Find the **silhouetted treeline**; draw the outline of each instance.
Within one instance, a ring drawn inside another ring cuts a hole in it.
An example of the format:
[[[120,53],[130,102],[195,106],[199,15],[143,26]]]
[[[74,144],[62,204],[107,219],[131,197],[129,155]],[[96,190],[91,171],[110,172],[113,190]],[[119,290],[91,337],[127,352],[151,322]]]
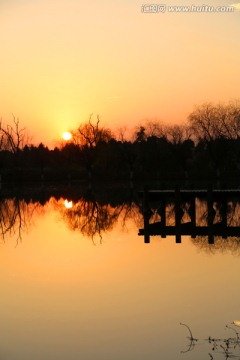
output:
[[[58,146],[51,150],[43,144],[36,146],[30,145],[25,135],[24,129],[20,129],[18,120],[14,119],[13,126],[0,126],[0,171],[3,182],[68,180],[97,181],[146,181],[150,180],[167,181],[171,180],[182,181],[212,180],[233,181],[240,177],[240,104],[236,102],[225,105],[205,104],[197,108],[190,114],[186,125],[180,125],[166,126],[159,122],[149,122],[136,128],[131,140],[127,140],[123,133],[113,134],[111,130],[100,126],[99,118],[95,121],[90,117],[88,123],[80,125],[78,129],[72,130],[72,140]]]

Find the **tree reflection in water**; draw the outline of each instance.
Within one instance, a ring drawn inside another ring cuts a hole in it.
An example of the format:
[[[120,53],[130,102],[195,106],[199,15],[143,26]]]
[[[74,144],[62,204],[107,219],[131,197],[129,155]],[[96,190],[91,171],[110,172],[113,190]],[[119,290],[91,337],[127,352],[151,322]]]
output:
[[[1,238],[4,242],[7,237],[15,238],[17,244],[22,238],[22,234],[26,231],[33,222],[33,214],[38,216],[46,211],[48,205],[60,213],[61,218],[71,230],[78,231],[84,235],[91,238],[95,245],[98,241],[102,243],[103,234],[113,229],[117,224],[121,226],[122,230],[126,230],[129,223],[135,223],[136,227],[142,227],[143,221],[142,210],[133,192],[128,194],[124,191],[124,196],[118,192],[112,196],[100,193],[95,195],[92,191],[86,194],[77,196],[70,196],[69,199],[64,201],[60,194],[54,198],[46,194],[37,196],[33,199],[29,198],[25,200],[16,196],[10,199],[0,199],[0,224]],[[199,236],[192,234],[191,239],[192,243],[201,249],[210,253],[225,253],[229,252],[236,255],[240,255],[240,237],[234,236],[226,238],[215,235],[214,244],[209,244],[207,236]],[[227,213],[226,220],[228,226],[240,227],[240,203],[236,201],[226,202]],[[196,226],[207,226],[207,203],[198,199],[196,205],[197,210],[196,215]],[[165,205],[166,215],[166,226],[173,226],[175,222],[175,211],[173,203],[170,202]],[[159,204],[156,206],[151,206],[151,215],[150,223],[158,222],[161,217],[161,211]],[[215,217],[214,218],[214,224],[222,220],[222,205],[217,202],[213,204]],[[182,223],[189,221],[189,211],[190,205],[186,203],[181,206],[182,216]]]
[[[84,235],[91,237],[94,244],[95,244],[95,239],[97,236],[100,240],[100,244],[102,241],[102,233],[112,229],[117,220],[119,215],[118,210],[113,208],[109,205],[101,205],[97,202],[92,200],[87,200],[83,198],[76,202],[73,202],[73,206],[70,208],[65,208],[61,206],[59,209],[61,213],[63,219],[71,230],[78,230]]]
[[[98,239],[101,245],[103,234],[112,229],[120,219],[122,229],[126,229],[128,219],[133,220],[138,225],[141,220],[140,210],[135,201],[131,199],[124,202],[121,202],[114,206],[104,202],[98,201],[92,192],[76,201],[68,200],[57,202],[56,205],[61,214],[63,220],[71,230],[80,232],[84,235],[91,238],[95,246]],[[73,203],[71,207],[65,205],[71,203]]]
[[[27,231],[29,227],[33,221],[33,216],[38,209],[37,213],[39,216],[41,212],[42,214],[43,208],[39,202],[31,202],[31,200],[28,204],[25,200],[16,197],[9,199],[0,199],[0,235],[3,242],[7,238],[14,238],[16,242],[16,246],[22,239],[22,234]]]
[[[107,196],[103,200],[100,195],[97,199],[95,195],[92,191],[80,196],[73,196],[74,200],[63,200],[62,196],[51,197],[51,195],[37,196],[33,200],[29,198],[25,200],[19,197],[0,199],[0,221],[1,237],[4,242],[7,237],[15,238],[17,243],[22,240],[22,234],[27,231],[30,226],[33,222],[33,214],[39,215],[44,213],[48,207],[48,205],[60,213],[62,219],[71,230],[78,231],[84,235],[91,238],[94,244],[98,242],[102,243],[103,233],[112,230],[119,220],[123,230],[127,228],[127,224],[129,220],[134,221],[136,225],[140,226],[142,220],[140,210],[137,202],[131,194],[125,196],[124,201],[119,194],[111,198]]]

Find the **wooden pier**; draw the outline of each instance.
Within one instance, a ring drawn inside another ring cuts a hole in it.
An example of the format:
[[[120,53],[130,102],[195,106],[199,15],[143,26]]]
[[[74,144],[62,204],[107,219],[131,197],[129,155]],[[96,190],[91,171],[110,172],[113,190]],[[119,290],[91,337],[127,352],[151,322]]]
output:
[[[181,236],[190,236],[194,238],[197,236],[207,236],[209,244],[214,244],[214,237],[219,236],[223,238],[232,237],[240,237],[240,220],[238,226],[229,226],[227,220],[228,202],[235,200],[240,201],[240,189],[226,189],[222,190],[214,189],[210,186],[207,190],[182,190],[178,187],[173,190],[149,190],[145,187],[144,191],[139,193],[142,202],[144,221],[144,228],[139,230],[139,235],[144,237],[145,244],[150,242],[150,236],[154,236],[159,235],[164,238],[167,236],[176,236],[176,243],[181,243]],[[197,198],[204,201],[205,199],[207,206],[207,222],[206,226],[196,226],[196,200]],[[166,225],[166,205],[169,201],[174,204],[174,208],[175,226],[170,226]],[[158,202],[158,207],[157,212],[160,216],[161,220],[154,223],[149,223],[152,215],[150,203]],[[182,223],[183,212],[182,206],[184,202],[189,204],[188,214],[191,221]],[[221,212],[220,220],[214,223],[215,216],[216,212],[213,206],[214,202],[220,204]]]

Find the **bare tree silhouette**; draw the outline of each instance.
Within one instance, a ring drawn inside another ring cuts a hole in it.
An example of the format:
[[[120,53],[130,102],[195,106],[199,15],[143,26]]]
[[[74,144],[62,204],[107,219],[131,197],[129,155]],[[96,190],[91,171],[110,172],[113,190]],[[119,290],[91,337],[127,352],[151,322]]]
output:
[[[11,125],[8,124],[4,126],[2,122],[0,122],[0,149],[3,150],[7,150],[13,153],[15,153],[20,150],[24,148],[24,146],[28,144],[29,142],[29,137],[25,128],[21,128],[19,119],[16,119],[14,115],[13,116],[13,124]]]
[[[73,130],[71,131],[73,139],[74,144],[75,144],[82,148],[85,147],[92,149],[93,148],[100,142],[108,142],[113,136],[110,130],[106,128],[100,126],[100,118],[98,114],[97,116],[97,120],[95,124],[92,120],[92,115],[94,114],[91,114],[89,118],[88,123],[82,124],[77,128],[79,129]]]
[[[240,135],[240,101],[235,101],[227,104],[221,104],[215,105],[211,103],[206,103],[202,105],[197,107],[189,116],[189,124],[197,140],[203,140],[207,142],[211,142],[217,138],[235,139],[239,139]]]

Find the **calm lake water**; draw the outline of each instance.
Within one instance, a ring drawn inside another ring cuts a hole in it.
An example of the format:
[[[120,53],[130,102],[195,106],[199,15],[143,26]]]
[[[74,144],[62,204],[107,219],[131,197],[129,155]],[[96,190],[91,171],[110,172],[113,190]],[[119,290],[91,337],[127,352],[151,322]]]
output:
[[[210,336],[219,339],[236,338],[235,330],[239,329],[230,323],[240,318],[240,298],[239,285],[240,261],[238,243],[225,240],[212,245],[183,236],[181,244],[176,244],[173,236],[163,238],[159,236],[151,237],[151,244],[144,244],[144,238],[137,235],[139,228],[143,226],[142,214],[134,203],[116,205],[94,202],[53,197],[42,205],[36,202],[13,199],[1,200],[1,227],[4,234],[1,238],[0,251],[0,281],[1,285],[0,308],[0,359],[5,360],[98,360],[106,360],[209,359],[227,359],[227,345],[222,341],[209,344],[206,339]],[[193,349],[190,345],[189,332],[180,322],[188,325],[197,341]],[[240,360],[240,344],[235,342],[235,349],[230,349]],[[233,328],[227,329],[226,324]]]

